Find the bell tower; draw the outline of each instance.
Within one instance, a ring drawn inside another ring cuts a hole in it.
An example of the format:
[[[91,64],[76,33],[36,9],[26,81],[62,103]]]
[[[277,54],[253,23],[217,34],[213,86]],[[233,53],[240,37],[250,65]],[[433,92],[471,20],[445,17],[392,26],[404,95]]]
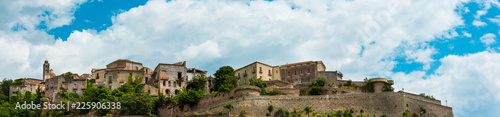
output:
[[[47,59],[46,61],[45,59],[45,61],[43,65],[43,82],[46,82],[46,79],[50,78],[50,64]]]

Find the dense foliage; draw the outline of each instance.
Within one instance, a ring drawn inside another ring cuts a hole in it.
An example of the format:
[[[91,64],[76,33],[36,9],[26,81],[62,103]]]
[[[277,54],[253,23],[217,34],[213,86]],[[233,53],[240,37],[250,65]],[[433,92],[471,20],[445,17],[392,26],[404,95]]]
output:
[[[314,81],[310,83],[308,83],[308,87],[310,87],[309,91],[308,89],[308,94],[311,95],[321,95],[323,91],[323,87],[326,83],[325,82],[326,79],[322,77],[319,78]]]
[[[384,84],[383,88],[382,86],[382,91],[386,92],[390,92],[394,91],[394,87],[393,89],[392,85],[385,83],[387,84]]]
[[[200,75],[195,76],[187,86],[187,89],[202,90],[204,90],[206,81],[205,73],[203,73]]]
[[[363,91],[366,92],[374,92],[373,87],[373,81],[372,83],[371,79],[365,78],[364,81],[365,85],[362,86]]]
[[[237,78],[235,75],[234,69],[232,67],[228,66],[222,66],[224,67],[220,67],[214,74],[214,90],[221,92],[229,91],[236,87],[237,85]]]

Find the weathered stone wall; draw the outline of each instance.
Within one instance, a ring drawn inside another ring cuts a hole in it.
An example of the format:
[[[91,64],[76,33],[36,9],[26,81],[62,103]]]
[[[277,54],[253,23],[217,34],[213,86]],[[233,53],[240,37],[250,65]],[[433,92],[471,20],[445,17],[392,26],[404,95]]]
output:
[[[159,94],[160,92],[168,96],[173,96],[177,95],[178,92],[180,92],[181,88],[187,86],[187,69],[185,65],[186,64],[180,64],[176,63],[174,64],[159,64],[155,69],[156,75],[154,76],[156,80],[159,88]]]
[[[436,104],[431,100],[420,98],[413,94],[398,92],[383,92],[381,93],[369,93],[345,95],[331,95],[309,96],[286,97],[280,96],[257,96],[253,97],[237,98],[226,100],[219,100],[211,103],[212,104],[197,108],[185,107],[182,111],[178,108],[166,109],[160,109],[160,116],[164,117],[169,116],[182,115],[184,112],[191,116],[194,112],[203,113],[209,111],[214,113],[218,110],[223,110],[226,114],[228,110],[222,107],[227,103],[232,103],[234,107],[231,112],[233,114],[237,114],[242,109],[246,110],[249,116],[264,116],[268,111],[266,106],[271,105],[275,106],[275,111],[281,108],[290,112],[297,108],[301,110],[308,106],[312,107],[313,111],[321,113],[347,109],[355,109],[355,114],[359,114],[359,109],[364,108],[364,115],[380,115],[385,114],[391,117],[401,116],[404,111],[408,108],[410,111],[418,113],[418,109],[422,106],[426,107],[428,111],[427,116],[438,117],[453,117],[451,108]],[[407,103],[409,106],[405,107]]]

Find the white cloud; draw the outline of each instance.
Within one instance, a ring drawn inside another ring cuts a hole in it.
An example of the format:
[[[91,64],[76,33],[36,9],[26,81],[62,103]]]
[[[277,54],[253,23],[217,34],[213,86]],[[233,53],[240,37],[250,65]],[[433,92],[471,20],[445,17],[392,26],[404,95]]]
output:
[[[484,34],[481,38],[480,36],[480,41],[486,45],[487,46],[492,45],[490,44],[496,43],[496,35],[491,33],[486,33],[488,34]]]
[[[472,23],[474,26],[479,27],[485,26],[488,25],[484,22],[478,20],[474,20]]]
[[[428,76],[422,71],[415,71],[408,74],[400,73],[396,73],[391,76],[391,78],[396,81],[394,87],[399,90],[403,88],[407,91],[415,93],[424,93],[432,95],[441,100],[443,105],[445,105],[447,100],[449,105],[454,108],[453,109],[455,116],[474,116],[474,113],[480,113],[483,115],[498,115],[495,110],[499,109],[498,105],[500,102],[500,93],[494,90],[500,88],[500,81],[497,80],[497,76],[500,75],[500,72],[495,72],[500,70],[500,66],[494,64],[500,57],[500,53],[484,52],[477,53],[463,56],[450,55],[445,57],[440,60],[441,64],[433,75]]]
[[[74,17],[73,15],[74,11],[78,6],[80,4],[86,2],[86,0],[13,0],[0,0],[0,9],[2,10],[0,22],[0,29],[4,30],[8,30],[15,26],[19,25],[28,30],[33,30],[41,23],[39,22],[45,21],[49,29],[69,24]]]
[[[499,27],[500,25],[500,18],[488,18],[489,21],[494,23],[498,25]]]
[[[201,67],[211,70],[216,69],[215,65],[205,66],[214,62],[236,67],[257,60],[273,64],[281,64],[309,60],[324,60],[330,70],[342,70],[346,77],[352,79],[361,79],[371,74],[377,73],[381,76],[389,75],[396,62],[391,59],[400,54],[395,49],[410,45],[419,45],[447,34],[456,26],[463,25],[463,19],[454,11],[459,3],[451,1],[436,1],[432,0],[420,1],[360,1],[318,1],[314,3],[298,1],[275,1],[271,2],[261,1],[240,2],[222,1],[150,1],[145,5],[125,11],[112,18],[113,25],[104,31],[98,32],[92,30],[74,31],[67,41],[46,41],[42,44],[21,38],[30,47],[26,50],[36,54],[34,58],[32,54],[25,55],[21,62],[30,65],[23,71],[18,72],[28,77],[41,77],[39,70],[44,58],[49,59],[56,73],[71,71],[82,73],[88,73],[92,67],[104,67],[106,63],[121,58],[126,58],[141,62],[148,67],[153,67],[159,62],[174,62],[186,60],[189,67]],[[429,56],[436,53],[432,48],[408,52],[409,59],[427,64],[434,60]],[[17,41],[5,36],[2,41],[13,43]],[[451,32],[451,36],[457,36],[456,32]],[[3,58],[15,59],[12,56]],[[291,9],[292,4],[297,9]]]
[[[472,35],[466,31],[462,31],[463,35],[464,36],[469,38],[473,36]]]

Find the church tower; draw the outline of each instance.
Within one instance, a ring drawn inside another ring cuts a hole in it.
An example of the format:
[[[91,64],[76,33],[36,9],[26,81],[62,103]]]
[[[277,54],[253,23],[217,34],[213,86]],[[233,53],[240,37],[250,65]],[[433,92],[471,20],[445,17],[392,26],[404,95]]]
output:
[[[44,64],[43,65],[43,82],[46,82],[46,79],[50,78],[50,65],[48,61],[49,60],[45,60]]]

